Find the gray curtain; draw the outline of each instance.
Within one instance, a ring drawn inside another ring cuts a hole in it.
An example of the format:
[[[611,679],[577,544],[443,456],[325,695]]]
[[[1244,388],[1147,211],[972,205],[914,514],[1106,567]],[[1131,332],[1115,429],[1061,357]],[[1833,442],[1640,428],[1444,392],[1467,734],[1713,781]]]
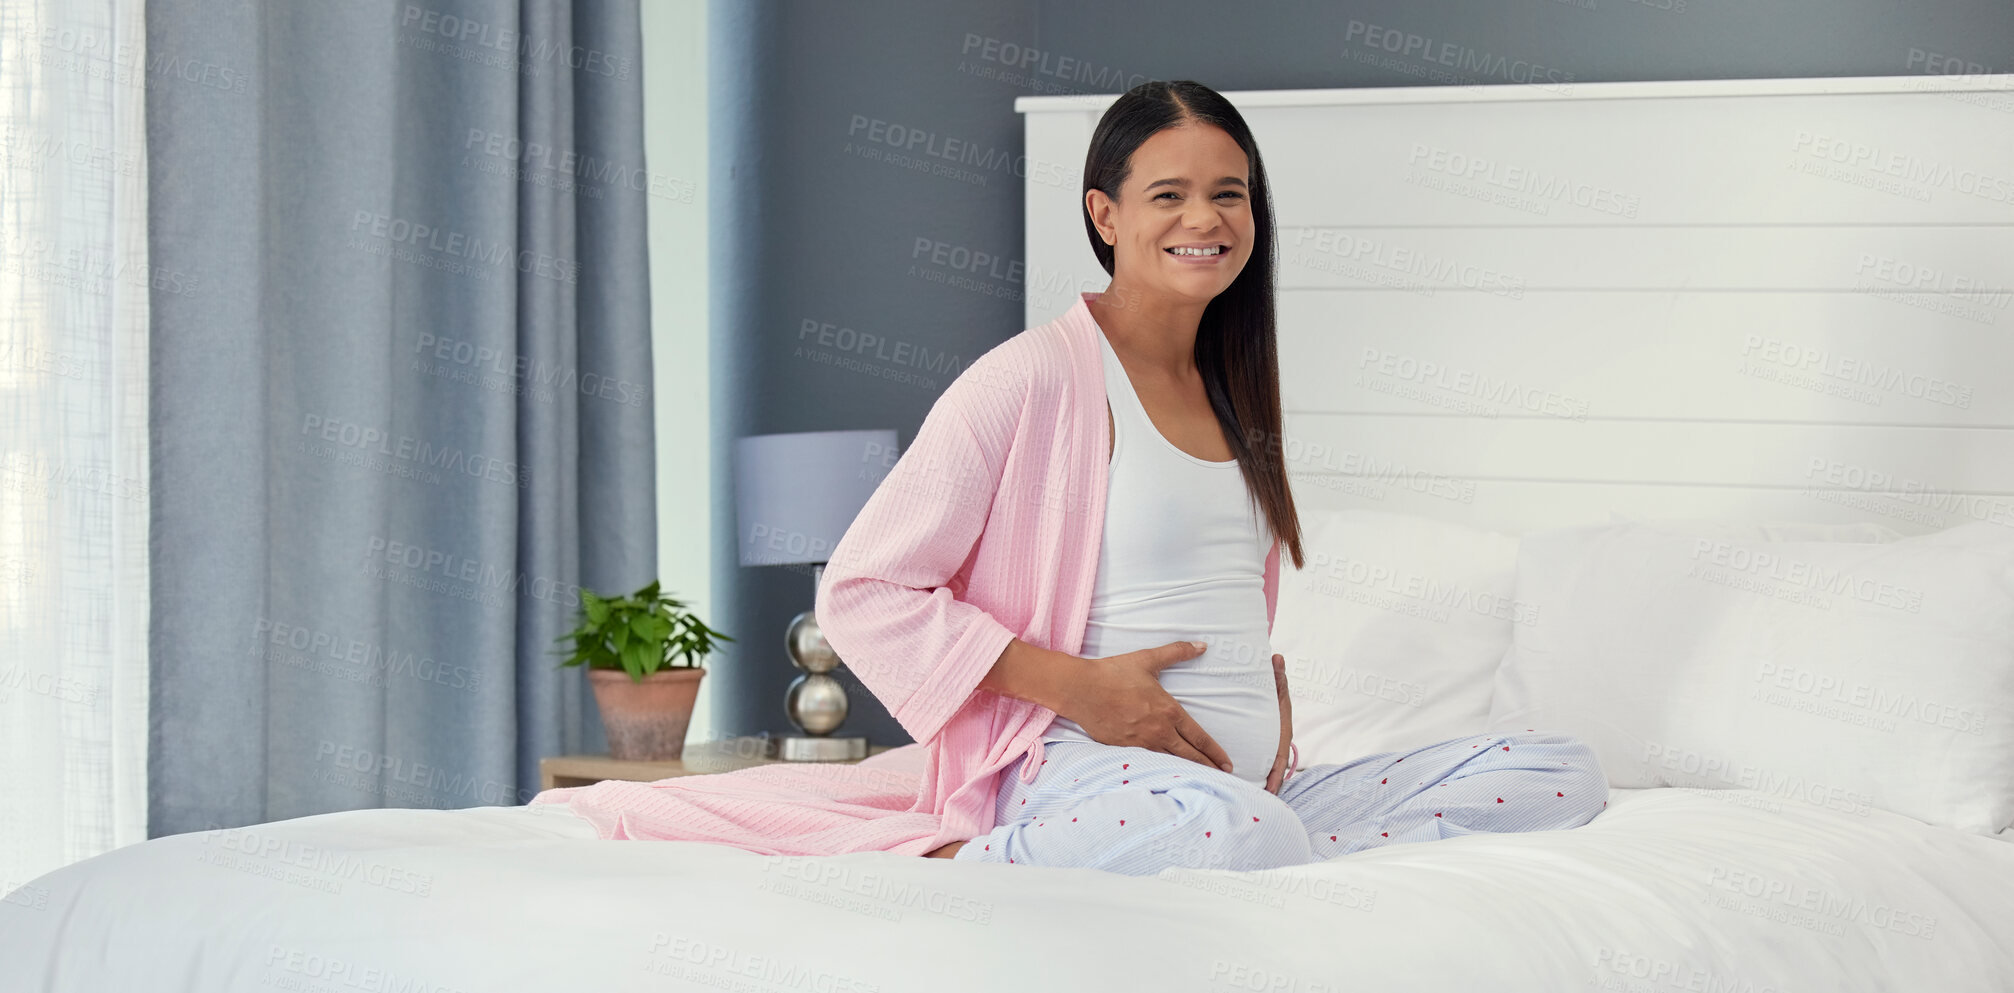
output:
[[[540,756],[603,748],[594,706],[579,669],[557,669],[556,639],[570,626],[580,589],[632,591],[656,573],[645,210],[656,184],[643,161],[637,0],[377,0],[366,2],[151,0],[147,13],[152,429],[150,836],[378,806],[450,808],[522,802],[536,791]]]

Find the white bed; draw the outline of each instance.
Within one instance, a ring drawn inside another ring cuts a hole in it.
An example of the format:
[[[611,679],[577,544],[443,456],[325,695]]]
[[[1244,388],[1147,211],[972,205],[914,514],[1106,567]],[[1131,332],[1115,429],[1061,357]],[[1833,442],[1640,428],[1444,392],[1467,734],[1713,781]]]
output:
[[[556,807],[354,811],[161,839],[105,854],[44,877],[0,906],[0,989],[225,993],[256,990],[493,991],[725,989],[875,992],[966,990],[1499,991],[2003,990],[2014,971],[2014,846],[1876,811],[1864,816],[1813,809],[1744,790],[1615,790],[1609,810],[1576,831],[1469,837],[1365,852],[1328,863],[1260,874],[1171,870],[1153,879],[1082,870],[990,866],[870,853],[824,859],[768,857],[697,843],[599,842],[587,824]]]
[[[2014,135],[1990,96],[2014,77],[1964,80],[1777,80],[1234,94],[1267,151],[1281,225],[1281,355],[1296,494],[1307,516],[1382,511],[1414,523],[1360,518],[1336,539],[1351,555],[1510,603],[1515,536],[1622,515],[1835,523],[1874,519],[1910,534],[1972,519],[2014,524],[2014,368],[2001,318],[2014,277],[2014,202],[1939,187],[1918,198],[1825,170],[1810,132],[2006,176]],[[1818,990],[2006,991],[2014,974],[2014,843],[1865,805],[1842,810],[1703,778],[1696,784],[1613,790],[1607,811],[1575,831],[1450,838],[1264,874],[1171,870],[1156,878],[867,854],[824,859],[774,858],[692,843],[605,842],[560,807],[357,811],[153,840],[51,872],[0,899],[0,990],[239,991],[729,990],[839,992],[1162,989],[1318,993],[1348,989],[1741,993]],[[1488,675],[1514,622],[1477,624],[1480,614],[1409,609],[1407,588],[1315,590],[1313,574],[1285,577],[1277,642],[1340,633],[1386,658],[1312,664],[1301,687],[1335,711],[1295,710],[1303,752],[1480,723]],[[1045,186],[1052,162],[1074,177],[1103,99],[1028,97],[1028,322],[1042,323],[1103,280],[1083,242],[1075,185]],[[1483,185],[1454,183],[1441,151],[1556,175],[1636,198],[1637,210],[1510,207]],[[1873,402],[1746,368],[1787,346],[1821,349],[1911,377]],[[1482,398],[1404,371],[1421,360],[1574,401],[1550,411]],[[1719,728],[1677,729],[1665,754],[1709,754]],[[1882,283],[1884,258],[1940,273],[1930,285]],[[1973,387],[1964,406],[1908,392],[1917,379]],[[1985,706],[1994,735],[2014,728],[2013,706],[1953,695]],[[1423,270],[1388,264],[1394,247],[1437,262]],[[1398,688],[1380,711],[1365,709],[1365,688]],[[908,747],[871,760],[896,768],[918,758]],[[1823,720],[1782,705],[1769,720]]]

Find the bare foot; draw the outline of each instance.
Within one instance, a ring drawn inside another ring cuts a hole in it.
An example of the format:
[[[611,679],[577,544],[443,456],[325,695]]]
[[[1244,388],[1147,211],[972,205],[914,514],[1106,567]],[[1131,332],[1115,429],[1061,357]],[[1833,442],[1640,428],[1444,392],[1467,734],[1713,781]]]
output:
[[[963,841],[948,844],[930,852],[926,853],[925,857],[951,859],[967,843]]]

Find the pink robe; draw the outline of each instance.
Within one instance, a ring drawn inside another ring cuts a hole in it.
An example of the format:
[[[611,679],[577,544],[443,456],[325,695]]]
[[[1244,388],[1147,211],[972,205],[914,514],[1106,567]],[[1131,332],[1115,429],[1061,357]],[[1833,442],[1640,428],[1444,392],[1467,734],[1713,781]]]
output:
[[[540,792],[530,803],[565,803],[608,839],[703,841],[763,854],[822,855],[869,850],[915,855],[992,830],[998,776],[1024,753],[1036,752],[1027,771],[1039,766],[1042,734],[1056,715],[1045,707],[976,688],[1012,639],[1075,654],[1086,628],[1104,520],[1109,440],[1099,329],[1087,305],[1095,293],[1083,293],[1070,310],[1051,323],[1023,331],[975,359],[947,388],[832,553],[817,591],[814,612],[835,651],[917,742],[856,765],[790,763],[644,783],[612,781]],[[1279,548],[1276,542],[1265,563],[1264,587],[1270,625],[1277,603]]]

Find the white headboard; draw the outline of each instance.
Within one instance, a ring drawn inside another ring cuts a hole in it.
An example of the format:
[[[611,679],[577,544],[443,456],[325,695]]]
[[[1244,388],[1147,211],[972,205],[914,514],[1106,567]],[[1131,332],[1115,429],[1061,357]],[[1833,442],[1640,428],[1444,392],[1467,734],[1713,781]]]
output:
[[[1253,128],[1272,183],[1279,247],[1279,342],[1293,485],[1301,508],[1366,507],[1458,520],[1509,532],[1606,520],[1611,513],[1730,520],[1876,521],[1912,534],[1983,518],[2014,525],[2014,74],[1999,75],[1227,92]],[[1020,97],[1027,135],[1027,327],[1045,323],[1107,280],[1085,241],[1079,190],[1090,132],[1114,96]]]

